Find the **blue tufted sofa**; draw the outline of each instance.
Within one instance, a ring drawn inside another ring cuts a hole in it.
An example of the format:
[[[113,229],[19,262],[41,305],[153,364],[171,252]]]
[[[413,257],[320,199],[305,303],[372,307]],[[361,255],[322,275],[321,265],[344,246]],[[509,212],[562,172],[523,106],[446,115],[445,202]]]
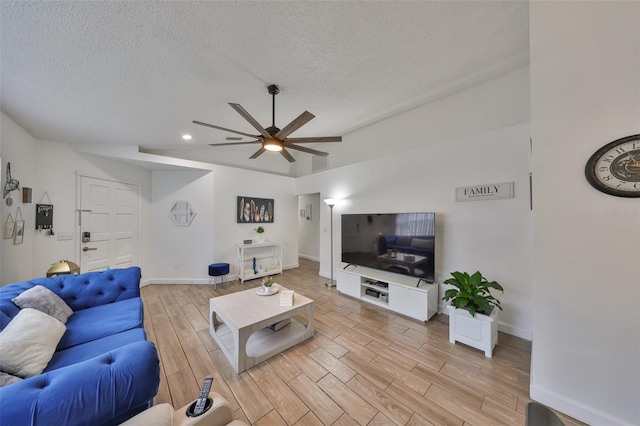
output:
[[[50,362],[41,374],[0,388],[0,422],[1,426],[18,425],[86,425],[119,424],[150,406],[159,386],[159,360],[155,346],[147,340],[143,325],[143,307],[139,288],[141,272],[137,266],[129,268],[37,279],[9,284],[0,288],[0,329],[4,329],[20,309],[10,300],[33,286],[42,285],[60,296],[74,312],[67,320],[66,330]]]

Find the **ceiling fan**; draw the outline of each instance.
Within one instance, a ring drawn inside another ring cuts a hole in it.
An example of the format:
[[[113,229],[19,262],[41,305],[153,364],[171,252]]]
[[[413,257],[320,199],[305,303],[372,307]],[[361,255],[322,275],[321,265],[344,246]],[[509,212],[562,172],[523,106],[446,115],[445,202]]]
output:
[[[325,157],[329,155],[328,153],[304,147],[296,144],[307,143],[342,142],[342,136],[289,138],[288,136],[315,117],[314,115],[307,111],[304,112],[282,129],[275,127],[275,97],[280,91],[278,85],[268,85],[268,91],[272,96],[272,125],[266,128],[262,127],[241,105],[234,103],[228,103],[235,110],[257,130],[260,134],[254,135],[194,120],[194,124],[230,132],[253,138],[257,140],[212,144],[208,145],[215,146],[253,144],[261,144],[261,148],[248,158],[255,159],[266,151],[278,152],[290,162],[296,161],[286,149],[290,149]]]

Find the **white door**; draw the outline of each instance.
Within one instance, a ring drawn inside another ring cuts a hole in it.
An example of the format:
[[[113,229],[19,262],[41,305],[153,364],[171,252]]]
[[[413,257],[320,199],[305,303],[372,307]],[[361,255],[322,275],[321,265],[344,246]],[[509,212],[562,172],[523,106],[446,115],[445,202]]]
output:
[[[80,242],[81,272],[102,270],[106,267],[115,268],[122,268],[138,264],[139,238],[138,226],[139,220],[139,187],[135,185],[83,176],[81,176],[80,217],[80,231],[79,238]]]

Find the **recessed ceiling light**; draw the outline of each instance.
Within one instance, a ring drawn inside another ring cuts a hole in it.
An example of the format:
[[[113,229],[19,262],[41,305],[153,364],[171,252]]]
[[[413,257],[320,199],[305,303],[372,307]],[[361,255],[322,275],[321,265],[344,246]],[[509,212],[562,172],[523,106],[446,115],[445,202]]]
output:
[[[183,140],[191,140],[192,138],[192,136],[188,134],[184,134],[182,137]]]

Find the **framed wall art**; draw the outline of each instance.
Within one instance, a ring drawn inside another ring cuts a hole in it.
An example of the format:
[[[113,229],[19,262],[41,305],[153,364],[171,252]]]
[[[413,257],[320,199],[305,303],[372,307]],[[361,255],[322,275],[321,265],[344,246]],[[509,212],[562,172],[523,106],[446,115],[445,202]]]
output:
[[[13,238],[14,238],[13,245],[23,244],[25,220],[17,220],[13,223],[15,223],[14,230],[14,234]]]
[[[262,198],[243,196],[238,196],[236,204],[237,208],[236,217],[238,223],[274,223],[274,200]]]
[[[14,222],[11,214],[8,214],[8,216],[4,224],[4,239],[9,239],[13,238],[14,232]]]

